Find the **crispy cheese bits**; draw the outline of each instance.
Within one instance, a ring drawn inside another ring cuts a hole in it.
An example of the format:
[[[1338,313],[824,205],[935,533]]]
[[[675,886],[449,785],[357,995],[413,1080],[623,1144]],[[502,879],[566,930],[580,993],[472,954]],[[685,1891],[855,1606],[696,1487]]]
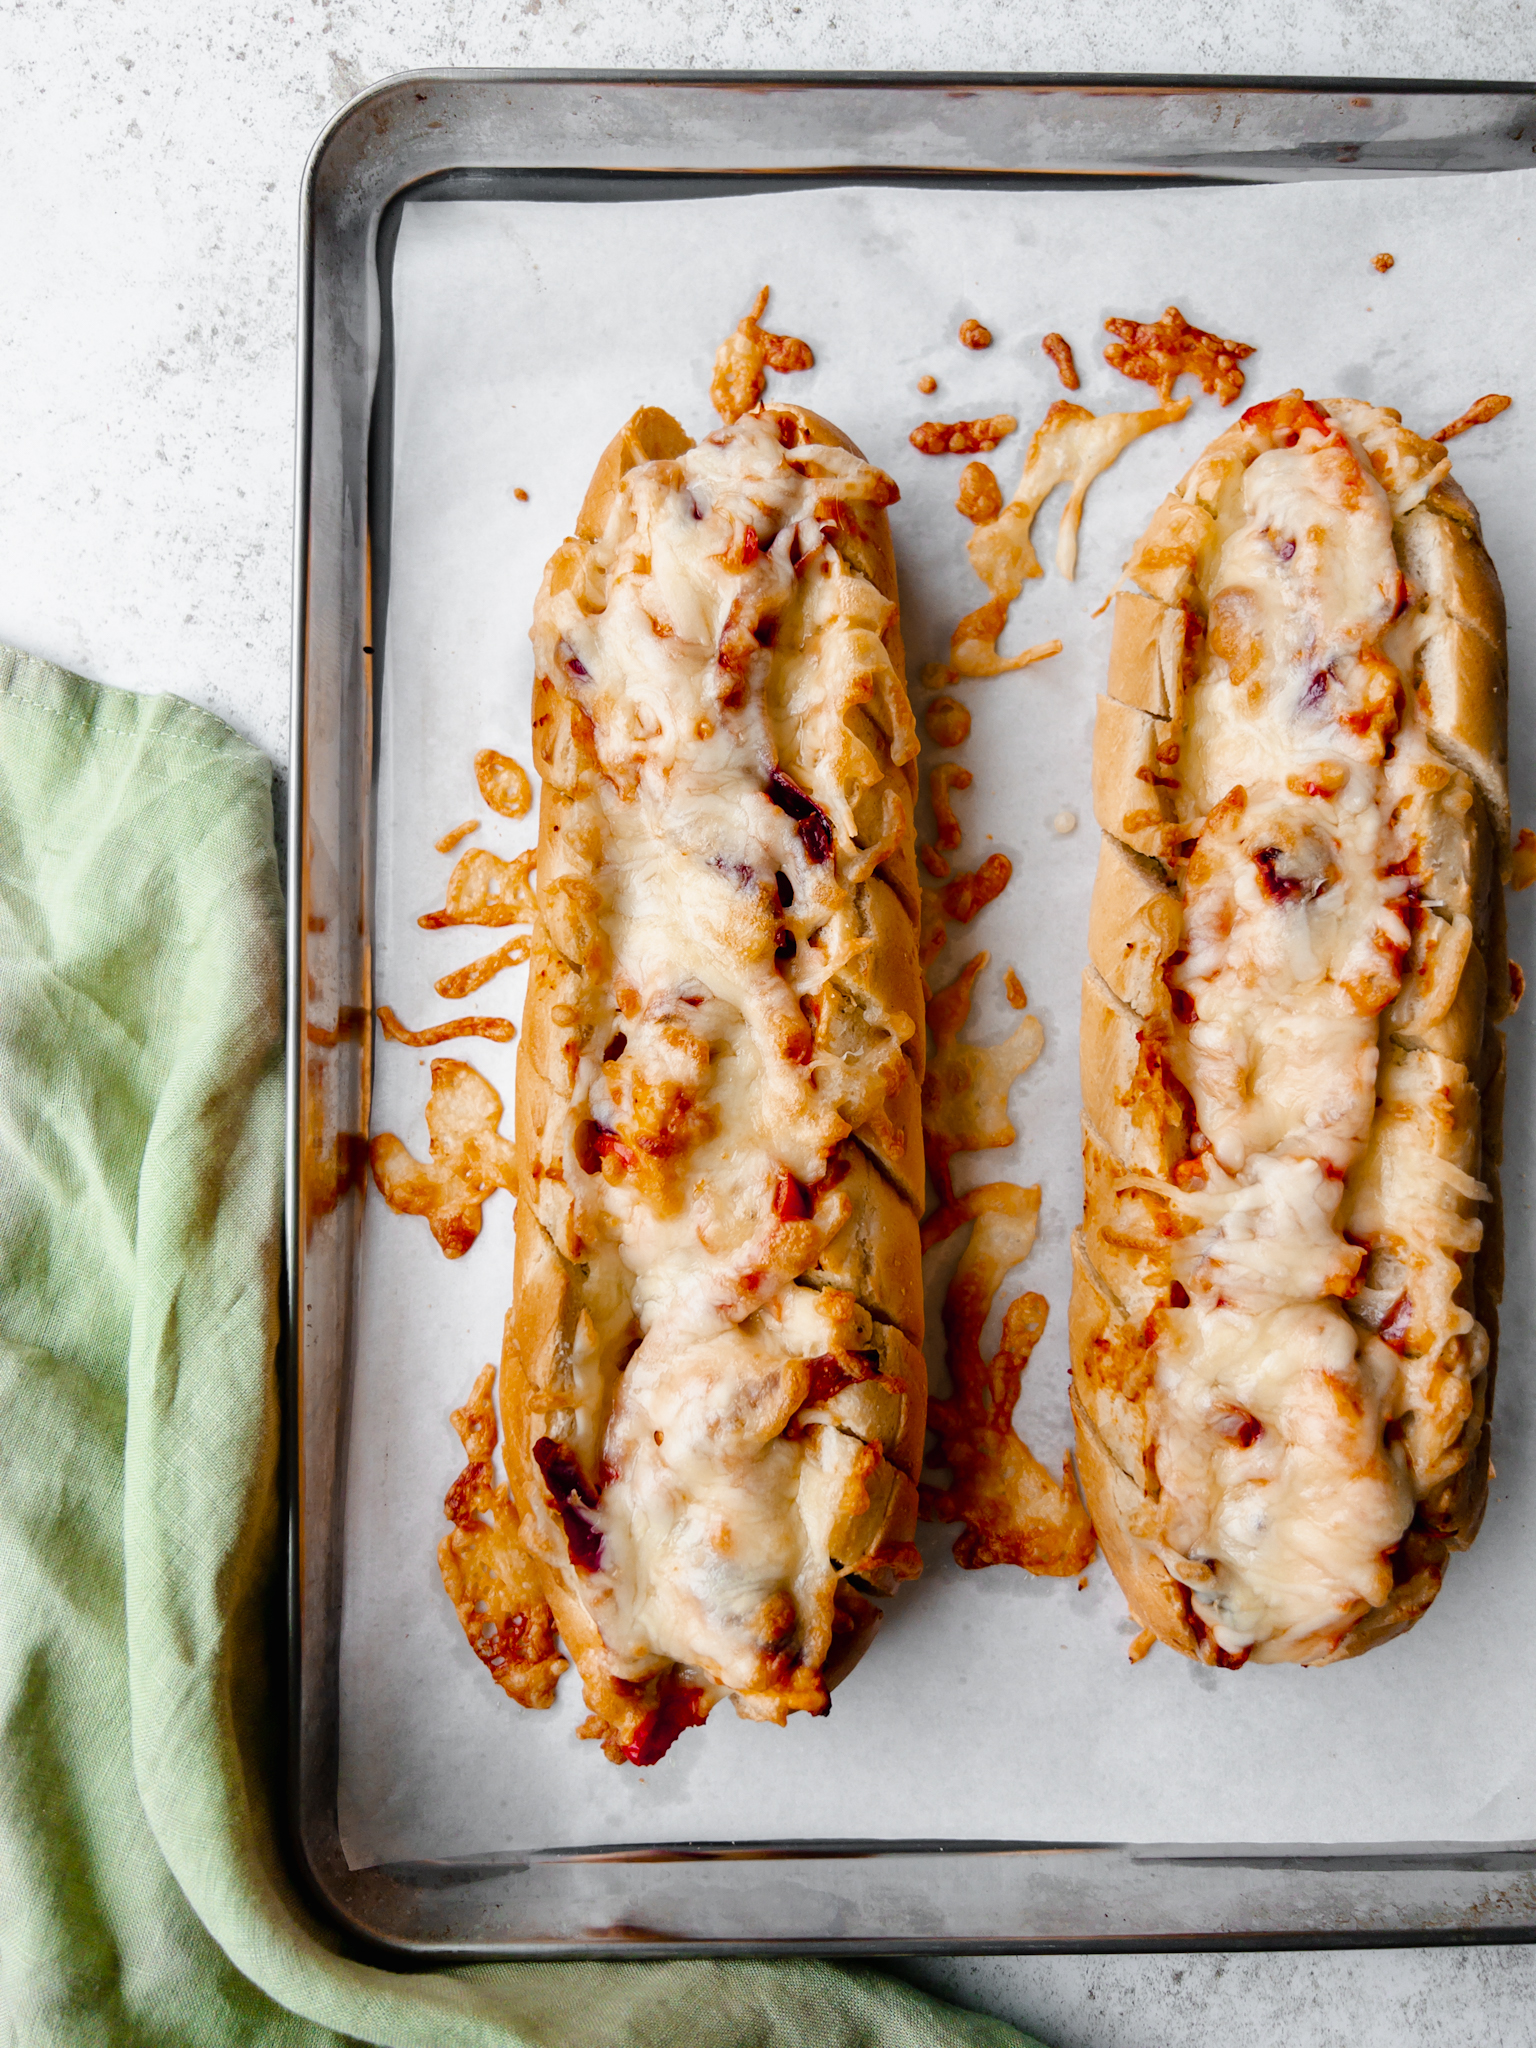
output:
[[[514,1144],[499,1131],[503,1107],[500,1095],[475,1069],[456,1059],[433,1060],[431,1093],[425,1112],[430,1148],[428,1162],[417,1161],[397,1136],[384,1132],[373,1138],[370,1153],[374,1181],[388,1206],[398,1213],[424,1216],[444,1256],[456,1259],[468,1251],[480,1233],[482,1204],[498,1189],[515,1189]]]
[[[1177,307],[1169,306],[1159,321],[1144,323],[1114,317],[1105,322],[1105,330],[1118,338],[1103,350],[1105,361],[1128,377],[1154,386],[1165,405],[1171,399],[1178,377],[1187,373],[1196,377],[1207,394],[1217,396],[1223,405],[1230,404],[1243,390],[1245,379],[1239,364],[1254,353],[1254,346],[1224,339],[1189,324]]]
[[[468,1402],[451,1416],[468,1461],[445,1496],[444,1511],[453,1527],[439,1545],[438,1562],[443,1584],[474,1652],[506,1696],[531,1709],[546,1709],[554,1703],[557,1681],[568,1665],[558,1652],[552,1613],[540,1586],[537,1565],[520,1541],[518,1511],[494,1467],[497,1433],[492,1389],[496,1369],[488,1364],[479,1375]]]
[[[1005,1147],[1013,1143],[1016,1134],[1007,1114],[1011,1084],[1034,1065],[1046,1044],[1042,1025],[1034,1015],[1023,1015],[1007,1038],[988,1046],[961,1043],[959,1034],[969,1020],[977,978],[991,957],[983,951],[964,965],[953,982],[930,997],[926,1011],[932,1046],[922,1094],[924,1135],[928,1169],[944,1203],[953,1201],[950,1160],[958,1153]]]
[[[760,289],[752,310],[718,349],[710,386],[711,404],[727,425],[754,407],[764,395],[767,369],[785,375],[812,369],[815,359],[810,347],[798,337],[770,333],[758,325],[768,303],[769,286]]]
[[[1434,442],[1443,444],[1476,426],[1489,422],[1511,406],[1512,400],[1508,395],[1488,394],[1479,399],[1462,414],[1431,437]]]
[[[1075,573],[1078,534],[1085,498],[1092,483],[1133,440],[1158,427],[1181,419],[1188,408],[1188,400],[1144,411],[1098,415],[1068,401],[1055,401],[1032,438],[1024,469],[1012,499],[990,516],[978,517],[967,549],[973,567],[991,594],[986,602],[961,620],[952,635],[949,664],[931,678],[935,687],[961,677],[996,675],[1017,670],[1061,651],[1059,639],[1044,643],[1013,657],[1000,657],[996,646],[1008,623],[1010,608],[1027,580],[1043,574],[1032,544],[1033,522],[1046,499],[1061,482],[1071,486],[1058,531],[1056,561],[1059,572],[1070,579]],[[969,494],[962,479],[962,511],[972,502],[982,514],[990,501],[982,479]]]
[[[520,819],[530,811],[532,799],[531,786],[527,773],[515,759],[488,748],[477,753],[474,764],[477,784],[483,799],[492,810],[509,819]]]
[[[459,925],[491,927],[530,923],[535,912],[530,874],[537,857],[532,849],[508,861],[480,848],[461,856],[450,875],[444,909],[423,914],[417,920],[422,929],[437,929]]]
[[[1018,420],[1010,414],[952,422],[929,421],[912,430],[908,440],[918,452],[929,455],[970,454],[989,451],[1016,429]]]
[[[1055,365],[1062,386],[1070,392],[1079,389],[1079,378],[1070,344],[1061,333],[1051,332],[1043,338],[1042,349]]]
[[[934,1214],[924,1229],[925,1246],[969,1225],[972,1232],[945,1301],[943,1316],[953,1393],[930,1404],[930,1424],[937,1438],[935,1461],[951,1469],[948,1487],[922,1489],[925,1519],[965,1522],[952,1554],[968,1571],[1006,1562],[1038,1575],[1076,1577],[1092,1559],[1095,1535],[1067,1455],[1059,1481],[1038,1461],[1012,1425],[1024,1371],[1047,1323],[1048,1306],[1039,1293],[1023,1293],[1007,1307],[999,1348],[990,1360],[983,1359],[980,1339],[1003,1279],[1029,1252],[1036,1236],[1040,1190],[996,1182],[973,1190]]]

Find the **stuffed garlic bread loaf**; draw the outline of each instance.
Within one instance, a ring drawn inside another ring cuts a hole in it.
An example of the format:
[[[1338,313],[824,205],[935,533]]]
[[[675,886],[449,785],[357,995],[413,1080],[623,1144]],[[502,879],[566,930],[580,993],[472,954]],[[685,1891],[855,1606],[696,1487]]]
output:
[[[912,1539],[925,1414],[920,1261],[922,1017],[913,810],[918,743],[906,693],[886,507],[896,487],[828,423],[796,407],[760,407],[696,447],[665,412],[639,411],[604,454],[571,539],[550,560],[535,610],[534,752],[542,782],[534,952],[517,1073],[517,1289],[502,1389],[509,1469],[558,1624],[609,1757],[647,1763],[726,1695],[748,1719],[820,1712],[879,1620],[867,1597],[918,1570]]]
[[[1483,1511],[1501,1257],[1496,1181],[1503,1038],[1493,1025],[1509,1008],[1500,880],[1507,838],[1505,612],[1474,508],[1452,480],[1446,450],[1405,430],[1396,413],[1349,399],[1310,404],[1298,392],[1253,408],[1214,442],[1158,513],[1127,566],[1094,742],[1095,808],[1104,835],[1092,910],[1082,1032],[1086,1199],[1073,1294],[1073,1397],[1084,1490],[1104,1549],[1137,1618],[1173,1647],[1211,1663],[1333,1662],[1411,1626],[1434,1598],[1450,1551],[1470,1544]]]

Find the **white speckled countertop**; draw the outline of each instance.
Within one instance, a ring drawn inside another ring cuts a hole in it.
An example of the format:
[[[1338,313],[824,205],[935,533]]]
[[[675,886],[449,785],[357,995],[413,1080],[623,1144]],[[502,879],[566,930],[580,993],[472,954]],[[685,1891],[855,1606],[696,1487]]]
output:
[[[115,685],[173,690],[205,704],[286,761],[297,189],[314,133],[356,90],[386,74],[425,65],[1079,70],[1509,80],[1536,75],[1534,0],[1317,0],[1258,10],[1219,0],[1169,0],[1137,9],[1115,0],[797,0],[419,0],[118,0],[85,11],[62,0],[13,0],[0,16],[0,65],[8,87],[0,141],[0,637]],[[1260,1955],[954,1960],[902,1966],[943,1995],[1007,2016],[1057,2048],[1297,2048],[1346,2040],[1355,2048],[1475,2039],[1484,2048],[1536,2042],[1536,1948]]]

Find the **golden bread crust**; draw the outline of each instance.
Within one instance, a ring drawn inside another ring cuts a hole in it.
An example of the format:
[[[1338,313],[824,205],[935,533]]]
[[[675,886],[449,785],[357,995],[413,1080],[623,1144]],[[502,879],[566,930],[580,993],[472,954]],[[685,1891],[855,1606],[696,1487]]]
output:
[[[1172,1647],[1193,1658],[1199,1655],[1198,1643],[1190,1627],[1180,1587],[1148,1546],[1137,1542],[1128,1532],[1142,1498],[1140,1489],[1115,1463],[1074,1387],[1072,1401],[1076,1431],[1078,1473],[1084,1497],[1104,1554],[1124,1594],[1132,1617]]]
[[[1185,1148],[1184,1103],[1162,1057],[1162,1040],[1153,1020],[1143,1019],[1117,998],[1092,966],[1084,975],[1080,1040],[1081,1079],[1084,1113],[1122,1169],[1166,1178]]]
[[[1161,971],[1177,943],[1181,924],[1178,896],[1163,866],[1132,850],[1107,832],[1103,835],[1090,912],[1089,960],[1113,995],[1143,1019],[1163,1015],[1168,1009],[1168,993]]]
[[[1094,815],[1102,830],[1149,858],[1169,859],[1179,837],[1169,764],[1159,759],[1159,748],[1168,744],[1169,724],[1112,696],[1100,696],[1096,701],[1092,781]]]
[[[1109,697],[1163,721],[1179,717],[1192,645],[1200,633],[1199,617],[1181,605],[1167,605],[1138,590],[1121,590],[1114,600],[1113,635],[1106,689]]]
[[[652,460],[680,456],[695,445],[678,422],[662,408],[644,407],[637,410],[608,444],[595,469],[574,527],[578,541],[596,542],[604,531],[611,505],[628,470]]]
[[[822,1250],[806,1276],[814,1285],[834,1287],[848,1294],[880,1321],[892,1325],[915,1344],[921,1342],[923,1327],[920,1223],[915,1209],[856,1141],[844,1147],[842,1162],[848,1170],[837,1191],[847,1196],[850,1211],[847,1221]]]

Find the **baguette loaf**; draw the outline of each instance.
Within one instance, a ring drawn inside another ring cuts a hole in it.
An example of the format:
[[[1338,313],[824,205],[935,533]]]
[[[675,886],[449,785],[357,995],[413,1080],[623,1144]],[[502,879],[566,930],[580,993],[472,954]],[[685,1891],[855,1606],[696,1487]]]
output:
[[[1102,1545],[1138,1620],[1183,1653],[1229,1667],[1253,1659],[1326,1664],[1409,1628],[1435,1597],[1449,1552],[1472,1542],[1484,1508],[1501,1259],[1497,1179],[1502,1033],[1509,992],[1499,881],[1507,837],[1505,613],[1474,508],[1450,478],[1446,450],[1403,429],[1398,414],[1352,400],[1312,405],[1298,391],[1252,409],[1214,442],[1155,517],[1128,565],[1095,737],[1093,794],[1103,837],[1083,1001],[1085,1223],[1074,1248],[1073,1391],[1081,1477]]]
[[[918,1569],[913,1534],[926,1402],[920,1264],[922,1019],[913,812],[918,744],[905,686],[886,507],[896,487],[830,425],[798,407],[760,407],[696,447],[665,412],[639,411],[602,457],[572,537],[551,558],[535,610],[534,752],[542,782],[536,924],[517,1082],[517,1291],[501,1387],[509,1474],[561,1633],[580,1672],[596,1736],[614,1761],[650,1762],[725,1695],[750,1719],[825,1712],[829,1687],[865,1646],[879,1612],[849,1581],[883,1593]]]

